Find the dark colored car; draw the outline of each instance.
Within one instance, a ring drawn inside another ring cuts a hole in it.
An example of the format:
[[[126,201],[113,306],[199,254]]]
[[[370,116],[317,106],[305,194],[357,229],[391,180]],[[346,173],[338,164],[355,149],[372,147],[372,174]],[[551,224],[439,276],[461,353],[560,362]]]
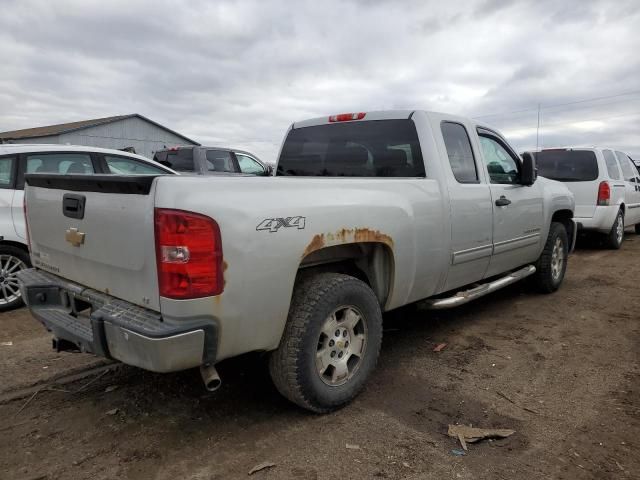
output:
[[[254,155],[246,151],[215,147],[193,146],[180,146],[157,151],[154,156],[154,160],[180,173],[191,172],[202,175],[223,174],[238,174],[268,176],[272,174],[272,167],[262,162]]]

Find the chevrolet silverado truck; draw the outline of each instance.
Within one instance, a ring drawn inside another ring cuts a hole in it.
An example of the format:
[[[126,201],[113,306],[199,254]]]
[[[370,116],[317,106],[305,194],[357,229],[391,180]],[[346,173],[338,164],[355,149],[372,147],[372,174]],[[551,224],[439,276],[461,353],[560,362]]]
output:
[[[270,374],[278,390],[288,399],[311,411],[326,412],[344,405],[357,395],[375,368],[382,340],[382,312],[420,301],[429,308],[440,309],[461,305],[526,277],[542,292],[552,293],[561,285],[576,233],[573,196],[562,183],[536,177],[535,160],[529,153],[521,158],[499,132],[469,119],[421,111],[387,111],[333,115],[292,124],[285,137],[274,177],[101,176],[34,174],[26,176],[26,214],[33,268],[19,274],[22,293],[33,315],[53,334],[54,348],[93,353],[152,371],[165,372],[200,367],[205,386],[212,391],[220,385],[215,363],[248,352],[268,352]]]

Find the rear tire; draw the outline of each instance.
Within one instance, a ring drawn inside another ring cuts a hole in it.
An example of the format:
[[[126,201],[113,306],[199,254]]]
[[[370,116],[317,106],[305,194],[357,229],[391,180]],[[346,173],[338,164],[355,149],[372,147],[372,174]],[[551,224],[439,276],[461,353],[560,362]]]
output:
[[[348,275],[332,273],[320,273],[300,278],[295,288],[285,330],[278,349],[271,353],[269,364],[270,374],[277,389],[285,398],[308,410],[318,413],[324,413],[340,408],[356,397],[373,371],[377,362],[382,339],[382,315],[378,301],[372,290],[363,282]]]
[[[24,304],[18,284],[16,274],[23,269],[31,267],[31,263],[28,253],[24,250],[15,246],[4,244],[0,246],[0,311],[5,311],[20,307]]]
[[[621,248],[624,238],[624,215],[622,211],[623,210],[619,210],[613,225],[610,231],[607,235],[606,240],[606,245],[608,248],[616,250]]]
[[[556,291],[560,286],[563,280],[566,271],[568,255],[568,236],[564,225],[558,222],[552,222],[550,228],[547,240],[544,247],[543,251],[536,264],[536,272],[533,276],[533,281],[536,288],[542,293],[551,293]]]
[[[638,235],[640,235],[640,223],[639,223],[635,225],[635,233]]]

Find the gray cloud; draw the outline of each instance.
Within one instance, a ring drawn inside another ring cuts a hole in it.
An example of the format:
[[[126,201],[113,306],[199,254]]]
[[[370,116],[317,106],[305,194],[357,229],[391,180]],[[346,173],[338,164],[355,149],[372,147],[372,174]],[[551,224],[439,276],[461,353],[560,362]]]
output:
[[[0,78],[0,131],[101,116],[138,112],[205,143],[232,145],[254,151],[268,161],[274,161],[285,130],[292,121],[332,113],[390,108],[422,108],[474,116],[532,109],[518,114],[495,115],[483,118],[505,132],[520,149],[535,146],[536,107],[639,90],[640,70],[639,43],[640,5],[635,1],[506,1],[496,0],[461,2],[309,1],[286,2],[234,1],[85,1],[5,0],[0,18],[0,55],[4,61]],[[604,143],[640,156],[638,133],[640,118],[640,94],[563,107],[543,107],[543,145]]]

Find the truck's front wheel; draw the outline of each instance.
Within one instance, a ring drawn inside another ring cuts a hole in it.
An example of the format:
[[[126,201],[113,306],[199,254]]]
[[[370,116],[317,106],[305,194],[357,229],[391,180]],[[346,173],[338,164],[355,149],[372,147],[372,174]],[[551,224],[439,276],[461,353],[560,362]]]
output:
[[[382,337],[382,315],[376,296],[364,282],[348,275],[329,273],[322,273],[301,278],[295,288],[285,331],[278,349],[271,354],[269,367],[272,378],[279,392],[288,399],[302,407],[315,412],[324,413],[340,407],[352,400],[360,391],[377,364]]]

